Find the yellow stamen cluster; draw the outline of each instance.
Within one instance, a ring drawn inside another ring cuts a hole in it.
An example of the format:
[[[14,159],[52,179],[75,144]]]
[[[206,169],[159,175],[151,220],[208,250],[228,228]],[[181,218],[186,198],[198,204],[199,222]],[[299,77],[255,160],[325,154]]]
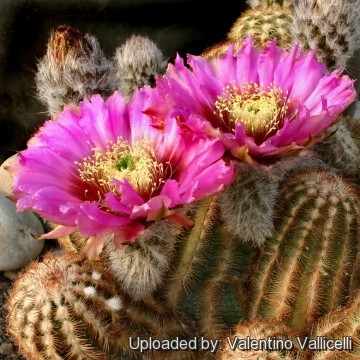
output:
[[[97,188],[99,201],[101,201],[105,193],[112,192],[121,197],[113,180],[116,179],[120,181],[127,180],[144,200],[147,200],[160,190],[168,175],[170,168],[170,164],[166,164],[158,163],[155,151],[149,142],[145,140],[139,140],[132,147],[129,143],[118,138],[116,142],[108,142],[104,152],[99,148],[92,149],[94,155],[84,158],[83,163],[78,163],[80,178],[85,182],[93,185]]]
[[[244,126],[247,133],[255,138],[260,138],[264,139],[278,130],[284,118],[288,113],[290,100],[283,94],[282,89],[271,86],[266,87],[253,83],[247,83],[240,87],[228,85],[224,90],[223,95],[218,97],[217,101],[215,102],[216,112],[220,117],[229,131],[234,132],[236,123],[241,122]]]

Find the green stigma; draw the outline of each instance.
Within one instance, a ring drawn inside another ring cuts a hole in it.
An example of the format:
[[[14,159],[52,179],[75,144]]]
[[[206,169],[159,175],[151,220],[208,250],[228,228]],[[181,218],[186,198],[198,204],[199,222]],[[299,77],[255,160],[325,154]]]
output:
[[[130,171],[134,169],[134,159],[132,155],[130,154],[126,154],[117,162],[116,167],[116,168],[118,171],[129,170],[131,170]]]

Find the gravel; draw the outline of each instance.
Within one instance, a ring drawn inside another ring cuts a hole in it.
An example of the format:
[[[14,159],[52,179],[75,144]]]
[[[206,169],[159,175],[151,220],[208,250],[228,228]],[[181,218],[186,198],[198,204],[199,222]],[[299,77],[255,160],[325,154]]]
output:
[[[7,310],[6,301],[7,297],[12,285],[12,281],[10,279],[6,278],[3,272],[0,272],[0,333],[0,359],[9,360],[25,360],[25,358],[18,354],[17,347],[7,333],[7,327],[6,322]]]

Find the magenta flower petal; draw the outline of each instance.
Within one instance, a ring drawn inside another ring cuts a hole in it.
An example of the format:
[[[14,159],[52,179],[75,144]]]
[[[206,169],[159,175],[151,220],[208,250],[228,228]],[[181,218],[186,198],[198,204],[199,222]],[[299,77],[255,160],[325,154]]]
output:
[[[140,206],[135,206],[131,216],[131,219],[136,219],[143,218],[147,219],[150,214],[156,214],[163,208],[164,208],[168,209],[171,205],[171,199],[166,196],[160,195],[153,198],[152,198],[147,202]]]
[[[177,58],[174,66],[170,65],[164,77],[157,80],[157,88],[168,103],[170,113],[176,114],[178,122],[199,134],[218,138],[232,155],[245,161],[256,162],[267,161],[270,157],[277,158],[303,148],[323,139],[322,133],[339,120],[338,116],[356,97],[354,82],[349,77],[341,75],[339,70],[326,74],[326,67],[315,59],[315,50],[305,53],[295,46],[288,52],[276,45],[276,40],[269,42],[263,51],[254,47],[250,36],[243,43],[239,51],[234,55],[234,46],[230,45],[225,55],[221,57],[213,57],[209,60],[196,56],[188,56],[188,69],[183,63],[181,59]]]
[[[78,226],[79,230],[85,237],[89,237],[94,235],[99,234],[109,233],[126,224],[130,223],[129,217],[121,216],[104,211],[99,208],[98,203],[94,202],[85,202],[81,204],[78,219]]]
[[[80,205],[80,201],[76,198],[65,192],[51,185],[42,188],[31,195],[33,196],[22,196],[17,202],[17,208],[20,212],[26,209],[31,209],[39,214],[43,217],[58,224],[72,227],[76,226],[76,218]]]
[[[181,198],[180,195],[179,183],[176,181],[172,179],[168,179],[165,183],[161,191],[160,195],[168,198],[171,199],[171,204],[170,202],[169,207],[174,207],[182,203],[184,203]]]
[[[91,255],[98,254],[104,242],[112,238],[115,244],[131,242],[146,229],[147,224],[167,216],[173,216],[177,206],[216,193],[233,180],[233,167],[226,165],[222,158],[225,150],[219,141],[196,136],[181,128],[158,90],[147,87],[135,93],[134,97],[126,103],[121,95],[117,92],[105,101],[98,95],[80,103],[78,109],[67,109],[54,121],[47,121],[29,142],[27,149],[20,153],[17,160],[10,168],[14,177],[13,196],[19,210],[31,209],[43,217],[63,226],[66,231],[77,230],[89,240],[84,249]],[[163,105],[156,111],[151,111],[152,101]],[[155,119],[162,126],[154,126]]]

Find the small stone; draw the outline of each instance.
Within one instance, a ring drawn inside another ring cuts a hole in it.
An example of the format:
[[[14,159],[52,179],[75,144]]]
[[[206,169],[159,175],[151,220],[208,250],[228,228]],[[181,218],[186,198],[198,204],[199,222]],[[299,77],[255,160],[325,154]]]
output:
[[[36,215],[29,211],[17,213],[14,203],[7,199],[4,193],[0,193],[0,271],[6,271],[19,269],[31,262],[41,253],[44,245],[44,240],[36,240],[31,234],[38,235],[45,233],[42,223]]]
[[[4,192],[6,195],[10,195],[12,192],[12,187],[13,179],[12,175],[5,169],[9,166],[15,161],[18,155],[19,154],[14,154],[14,155],[10,157],[3,162],[0,167],[0,191]]]
[[[13,344],[6,342],[5,342],[0,345],[0,354],[4,355],[8,355],[12,353],[13,351]]]
[[[4,277],[5,277],[10,280],[13,281],[16,279],[19,274],[21,270],[22,269],[18,269],[16,270],[12,270],[6,271],[3,273]]]

